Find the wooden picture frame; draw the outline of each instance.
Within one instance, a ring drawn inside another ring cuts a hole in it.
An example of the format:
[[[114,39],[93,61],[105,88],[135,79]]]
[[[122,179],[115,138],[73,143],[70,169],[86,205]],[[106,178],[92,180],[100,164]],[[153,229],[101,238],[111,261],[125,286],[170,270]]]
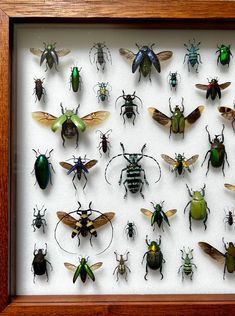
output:
[[[48,23],[59,22],[112,23],[134,25],[145,27],[167,28],[224,29],[235,29],[235,2],[219,0],[215,1],[207,0],[202,1],[196,0],[189,2],[185,0],[172,1],[166,0],[160,1],[148,1],[134,0],[130,2],[123,1],[97,0],[93,1],[33,0],[24,1],[16,0],[2,0],[0,6],[0,109],[1,117],[0,132],[1,138],[0,143],[1,161],[0,168],[1,172],[0,183],[0,225],[1,229],[0,240],[0,311],[4,315],[43,315],[48,314],[53,315],[122,315],[198,315],[234,315],[235,305],[235,294],[217,295],[99,295],[91,296],[87,295],[77,296],[14,296],[14,239],[14,233],[9,232],[14,228],[14,201],[11,201],[11,194],[14,190],[14,184],[11,185],[10,178],[14,172],[11,164],[11,145],[14,141],[11,130],[11,124],[12,114],[10,110],[13,91],[11,81],[13,68],[11,55],[13,50],[12,43],[14,23],[26,22]]]

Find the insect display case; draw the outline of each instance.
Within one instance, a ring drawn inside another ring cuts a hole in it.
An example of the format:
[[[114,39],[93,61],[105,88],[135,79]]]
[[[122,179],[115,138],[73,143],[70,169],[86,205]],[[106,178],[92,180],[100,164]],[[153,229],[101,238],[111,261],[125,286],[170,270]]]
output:
[[[227,272],[223,281],[223,267],[206,257],[197,242],[205,248],[207,244],[212,245],[223,254],[227,251],[222,243],[233,241],[233,227],[229,227],[233,214],[227,215],[233,206],[233,193],[224,189],[224,182],[234,183],[233,139],[234,133],[232,126],[220,117],[217,107],[233,107],[234,94],[233,89],[234,60],[230,55],[229,65],[223,60],[217,64],[218,46],[227,44],[234,48],[234,4],[228,1],[192,2],[189,8],[185,2],[146,3],[144,12],[140,0],[131,4],[103,2],[83,3],[44,1],[31,2],[27,4],[3,1],[1,5],[0,56],[1,104],[2,121],[1,128],[1,211],[0,222],[2,229],[0,243],[1,259],[0,272],[1,276],[0,305],[5,314],[77,314],[78,310],[81,315],[107,314],[143,314],[222,315],[231,313],[234,308],[234,275]],[[229,164],[214,170],[212,161],[207,177],[207,165],[201,165],[208,150],[208,132],[212,140],[223,131]],[[146,72],[136,57],[145,44],[160,58],[156,61],[150,51],[151,71]],[[177,105],[184,110],[186,128],[175,129],[171,115]],[[190,167],[181,170],[179,166],[171,173],[168,166],[172,160],[176,161],[175,153],[184,154]],[[196,221],[192,206],[197,195],[205,204],[203,221]],[[146,175],[139,187],[131,180],[134,173],[128,173],[126,167],[137,160],[135,171]],[[82,216],[89,217],[88,223],[97,229],[97,238],[90,228],[77,236]],[[208,89],[207,81],[218,77],[220,87],[210,92],[208,100],[203,90]],[[158,247],[162,257],[155,265],[150,263],[149,251]],[[193,64],[189,51],[191,43],[198,46],[198,64]],[[181,269],[186,257],[193,265],[193,274]],[[104,53],[104,62],[98,58],[100,48]],[[159,112],[165,115],[166,125],[159,117]],[[37,176],[41,166],[44,170],[43,177]],[[169,52],[163,62],[162,52]],[[188,202],[191,209],[183,213]],[[164,214],[173,215],[168,221]]]

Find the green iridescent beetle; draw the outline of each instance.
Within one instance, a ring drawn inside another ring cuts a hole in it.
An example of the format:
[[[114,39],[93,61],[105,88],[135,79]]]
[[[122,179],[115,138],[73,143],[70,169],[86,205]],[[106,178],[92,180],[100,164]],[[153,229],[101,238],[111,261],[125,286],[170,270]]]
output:
[[[162,125],[170,128],[170,132],[169,137],[171,136],[171,132],[175,133],[173,134],[179,133],[184,135],[185,129],[187,127],[194,123],[201,115],[204,109],[204,106],[199,106],[185,118],[184,113],[183,97],[182,100],[181,107],[177,105],[172,109],[170,101],[171,98],[169,98],[169,105],[170,111],[173,115],[170,117],[166,116],[166,115],[155,108],[153,107],[149,107],[148,110],[153,119]]]
[[[72,88],[73,92],[77,92],[81,87],[81,77],[80,73],[82,68],[78,69],[78,67],[74,66],[76,67],[71,68],[71,72],[70,81]]]
[[[229,68],[230,58],[230,56],[233,56],[230,49],[230,45],[227,46],[223,44],[220,46],[217,45],[218,49],[216,52],[216,53],[220,52],[219,53],[217,60],[217,66],[219,62],[223,65],[226,65],[227,64]]]
[[[78,266],[76,266],[70,263],[65,262],[64,264],[66,268],[72,271],[76,271],[74,273],[73,279],[73,283],[75,283],[78,277],[80,276],[82,282],[85,283],[87,276],[94,282],[95,281],[95,277],[93,271],[96,270],[101,267],[103,263],[102,262],[98,262],[94,264],[91,266],[88,265],[88,259],[82,258]]]
[[[208,217],[208,213],[210,213],[210,210],[205,199],[205,191],[206,185],[204,184],[203,188],[199,191],[194,191],[190,190],[187,184],[186,185],[189,194],[192,199],[188,202],[184,209],[184,213],[185,213],[188,206],[190,205],[189,216],[189,228],[191,232],[193,230],[191,229],[192,223],[192,218],[198,221],[203,220],[204,225],[206,231],[207,225],[206,227],[206,222]]]
[[[63,141],[63,147],[65,143],[65,138],[70,139],[76,136],[76,149],[78,146],[79,132],[85,132],[86,128],[95,126],[103,122],[109,115],[109,111],[101,111],[93,112],[81,118],[77,114],[79,106],[74,110],[68,110],[63,108],[62,104],[60,104],[62,113],[61,117],[56,117],[48,113],[39,111],[33,112],[32,115],[34,119],[46,126],[49,126],[54,133],[61,128],[61,137]]]

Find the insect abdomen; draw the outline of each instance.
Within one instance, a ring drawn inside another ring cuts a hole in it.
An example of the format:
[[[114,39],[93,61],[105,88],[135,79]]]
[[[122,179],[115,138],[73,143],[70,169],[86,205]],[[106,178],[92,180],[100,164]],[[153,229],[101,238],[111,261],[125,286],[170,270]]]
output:
[[[128,189],[129,189],[131,193],[135,193],[139,191],[140,185],[142,181],[141,176],[141,171],[139,167],[134,167],[127,170],[127,183]]]

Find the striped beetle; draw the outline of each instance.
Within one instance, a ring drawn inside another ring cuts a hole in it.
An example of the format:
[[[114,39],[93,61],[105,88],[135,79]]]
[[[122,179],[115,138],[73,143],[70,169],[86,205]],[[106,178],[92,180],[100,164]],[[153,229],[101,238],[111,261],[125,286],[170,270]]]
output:
[[[142,158],[145,157],[149,158],[155,161],[158,166],[159,170],[159,176],[156,182],[160,181],[161,175],[161,169],[159,164],[156,159],[151,156],[144,154],[143,152],[146,146],[146,144],[144,144],[141,150],[141,153],[126,153],[125,150],[124,146],[121,142],[120,144],[122,148],[123,152],[123,153],[117,155],[111,158],[108,163],[105,169],[105,179],[109,185],[110,183],[107,178],[107,171],[108,167],[114,158],[122,156],[127,160],[128,164],[126,167],[121,170],[121,172],[119,180],[119,185],[123,184],[125,188],[124,200],[127,196],[127,193],[128,189],[131,193],[135,193],[139,192],[142,197],[144,198],[144,196],[142,192],[143,186],[144,184],[149,185],[148,180],[147,182],[145,171],[139,163]],[[124,181],[122,181],[123,172],[126,172],[126,177]]]
[[[185,248],[182,249],[184,250],[180,250],[182,254],[181,257],[181,258],[184,262],[183,263],[180,267],[178,271],[179,274],[181,270],[182,276],[182,281],[184,280],[184,276],[189,276],[192,281],[193,274],[195,272],[193,271],[193,267],[197,268],[197,266],[193,263],[192,262],[193,256],[192,251],[193,253],[193,249],[189,249],[188,247],[188,252],[185,251]],[[184,255],[185,253],[185,257]]]

